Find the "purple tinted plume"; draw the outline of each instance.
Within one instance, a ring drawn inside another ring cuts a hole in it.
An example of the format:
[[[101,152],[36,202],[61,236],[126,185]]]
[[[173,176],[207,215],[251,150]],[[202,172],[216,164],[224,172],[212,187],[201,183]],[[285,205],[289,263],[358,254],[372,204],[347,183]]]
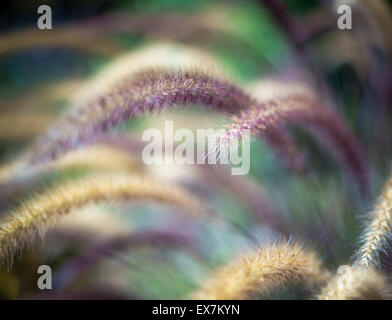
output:
[[[234,113],[255,103],[243,90],[230,83],[196,71],[147,70],[126,81],[112,92],[87,105],[75,109],[66,115],[34,145],[31,151],[30,164],[37,164],[55,159],[61,154],[82,144],[93,142],[96,136],[107,131],[126,120],[145,114],[164,110],[176,105],[183,106],[200,105],[219,112]]]
[[[279,130],[279,127],[288,123],[299,125],[311,131],[322,143],[326,144],[329,149],[341,163],[351,174],[357,182],[363,194],[367,194],[368,186],[367,166],[363,152],[361,148],[353,136],[351,135],[344,122],[338,114],[332,110],[321,106],[315,99],[299,95],[293,95],[281,99],[277,98],[264,103],[259,104],[241,112],[239,116],[234,116],[232,123],[224,136],[220,137],[218,148],[223,151],[225,146],[241,136],[245,130],[250,130],[251,134],[265,138],[270,139],[270,133]]]

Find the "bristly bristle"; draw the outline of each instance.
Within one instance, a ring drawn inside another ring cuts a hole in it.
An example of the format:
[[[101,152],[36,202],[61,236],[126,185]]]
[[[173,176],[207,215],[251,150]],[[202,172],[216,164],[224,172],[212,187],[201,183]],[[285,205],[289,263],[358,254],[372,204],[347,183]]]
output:
[[[277,98],[254,106],[234,116],[225,135],[219,137],[217,144],[220,150],[224,150],[233,140],[238,139],[248,130],[254,136],[269,137],[271,130],[278,131],[280,126],[290,123],[302,126],[311,131],[321,142],[326,144],[336,157],[355,179],[364,195],[368,193],[368,176],[367,163],[361,148],[357,142],[346,127],[344,122],[336,112],[324,107],[317,101],[312,98],[305,95],[293,95],[281,99]],[[286,154],[290,154],[287,150]]]
[[[391,291],[386,277],[372,268],[365,268],[351,267],[345,266],[349,268],[341,272],[331,279],[327,285],[322,289],[320,294],[317,297],[318,300],[387,300],[391,298]]]
[[[194,70],[186,71],[156,70],[145,70],[125,81],[110,93],[99,98],[85,106],[78,108],[67,114],[35,144],[30,153],[30,163],[35,164],[52,160],[67,151],[80,145],[94,141],[96,136],[109,130],[131,118],[150,113],[157,112],[176,106],[186,106],[199,105],[218,112],[235,113],[251,105],[255,102],[240,88],[226,81],[215,78],[205,73]]]
[[[384,250],[386,242],[391,238],[392,224],[392,177],[390,177],[386,184],[380,197],[378,198],[373,210],[370,213],[368,217],[369,220],[361,239],[363,243],[357,254],[357,259],[356,263],[361,266],[366,267],[370,266],[375,267],[379,267],[379,253]]]
[[[78,208],[87,204],[105,201],[137,200],[154,201],[159,203],[176,205],[188,212],[198,215],[203,212],[202,206],[198,200],[180,187],[168,185],[163,186],[161,182],[146,177],[125,175],[116,175],[112,174],[85,178],[74,182],[66,182],[48,190],[32,199],[20,204],[18,208],[8,213],[0,227],[0,264],[10,261],[14,252],[24,247],[25,244],[43,235],[47,229],[58,221],[60,217],[66,215],[73,209]]]
[[[321,268],[321,264],[317,257],[313,252],[303,249],[300,245],[293,243],[286,243],[282,242],[271,246],[266,246],[259,249],[244,256],[217,270],[202,286],[200,290],[193,295],[194,299],[210,300],[245,299],[253,299],[259,296],[267,296],[275,290],[280,289],[291,284],[312,288],[316,287],[324,282],[328,273]]]
[[[314,1],[316,6],[303,1],[270,0],[218,1],[146,1],[86,1],[72,1],[68,6],[52,0],[45,5],[12,6],[1,11],[5,28],[0,36],[0,299],[122,299],[301,300],[392,300],[392,176],[386,172],[392,157],[392,21],[391,0]],[[239,304],[199,303],[197,311],[162,303],[147,311],[149,315],[186,317],[189,312],[209,314],[239,314]],[[257,308],[255,317],[268,316],[263,308]],[[275,308],[272,316],[293,310]]]

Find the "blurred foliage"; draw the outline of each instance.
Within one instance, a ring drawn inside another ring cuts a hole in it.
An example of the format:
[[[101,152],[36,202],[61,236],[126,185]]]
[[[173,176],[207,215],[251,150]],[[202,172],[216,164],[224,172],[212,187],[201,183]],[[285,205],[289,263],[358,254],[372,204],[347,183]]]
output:
[[[350,189],[350,183],[330,155],[308,134],[297,128],[291,128],[299,145],[304,149],[311,172],[307,175],[293,174],[287,170],[265,144],[255,140],[251,146],[251,177],[267,190],[272,202],[282,214],[291,235],[313,246],[331,269],[348,262],[353,253],[361,226],[360,216],[366,213],[385,180],[388,172],[392,150],[390,136],[391,101],[387,102],[386,110],[379,107],[368,81],[361,78],[355,66],[349,60],[338,64],[318,67],[334,94],[339,110],[364,147],[369,158],[372,193],[371,199],[361,200],[356,192]],[[177,13],[191,16],[199,12],[221,6],[229,13],[224,28],[246,45],[231,50],[220,42],[207,42],[206,47],[238,82],[246,84],[267,75],[289,69],[296,54],[292,45],[266,9],[255,1],[189,0],[86,0],[82,1],[72,0],[18,0],[3,3],[0,12],[0,25],[2,34],[24,27],[35,26],[37,5],[46,4],[52,7],[54,28],[63,23],[68,23],[118,10],[132,15]],[[129,294],[138,298],[159,298],[172,299],[183,298],[196,289],[211,270],[234,257],[248,247],[272,238],[280,238],[266,226],[256,224],[252,216],[243,205],[225,193],[214,189],[211,204],[218,215],[194,226],[200,236],[197,253],[184,250],[138,250],[122,253],[114,259],[108,259],[90,273],[96,282],[100,274],[104,281],[110,282],[113,273],[119,278],[112,281],[126,284]],[[0,97],[5,101],[45,85],[81,77],[86,79],[96,74],[112,60],[108,57],[60,48],[35,48],[0,57]],[[50,243],[37,248],[44,253],[18,259],[13,270],[0,272],[0,298],[13,299],[35,291],[34,284],[21,284],[32,272],[22,273],[34,265],[49,263],[55,270],[80,250],[69,245],[57,256],[49,257]],[[133,228],[141,230],[158,225],[168,225],[173,217],[170,212],[156,213],[156,207],[108,206],[110,212],[115,212]],[[131,32],[115,32],[110,38],[127,52],[154,41],[148,36]],[[320,1],[287,1],[288,10],[299,19],[320,10]],[[29,143],[28,141],[6,140],[0,142],[0,158],[4,163]],[[53,173],[43,179],[42,185],[83,176],[89,171],[84,169]],[[160,117],[156,116],[131,120],[119,129],[137,133]],[[53,105],[57,112],[67,108],[67,101],[61,100]],[[179,111],[187,116],[196,118],[197,112]],[[16,199],[28,198],[37,190],[28,192]],[[317,40],[310,54],[318,55]],[[7,110],[10,106],[2,103],[0,111]],[[288,294],[282,298],[293,298]]]

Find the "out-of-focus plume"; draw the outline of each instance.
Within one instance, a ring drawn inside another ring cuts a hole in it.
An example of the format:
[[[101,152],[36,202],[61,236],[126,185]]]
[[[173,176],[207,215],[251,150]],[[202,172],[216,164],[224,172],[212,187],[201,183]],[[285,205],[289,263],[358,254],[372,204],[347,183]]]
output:
[[[90,203],[94,203],[102,201],[137,200],[154,201],[159,203],[176,205],[188,212],[198,215],[202,214],[202,206],[198,200],[181,188],[174,186],[162,186],[162,182],[156,181],[146,177],[123,175],[101,175],[103,176],[90,177],[56,186],[30,200],[25,202],[5,216],[0,226],[0,261],[3,263],[12,258],[14,252],[38,237],[42,237],[46,230],[57,222],[61,216],[68,214],[72,210]]]

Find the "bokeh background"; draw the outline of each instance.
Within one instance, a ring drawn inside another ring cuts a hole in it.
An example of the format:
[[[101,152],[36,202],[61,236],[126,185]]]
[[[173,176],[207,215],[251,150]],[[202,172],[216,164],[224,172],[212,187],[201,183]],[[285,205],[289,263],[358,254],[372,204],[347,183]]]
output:
[[[315,250],[331,270],[349,262],[355,251],[362,226],[362,217],[371,207],[389,173],[392,149],[391,132],[391,84],[392,24],[391,1],[354,0],[349,2],[353,9],[353,30],[337,29],[336,1],[276,1],[285,5],[289,21],[275,15],[270,1],[166,0],[47,1],[18,0],[2,3],[0,14],[0,162],[5,164],[13,159],[36,139],[60,114],[71,106],[76,93],[120,56],[156,45],[157,55],[181,62],[189,47],[204,51],[236,82],[245,87],[262,78],[278,75],[294,76],[304,71],[315,74],[327,89],[335,105],[364,149],[369,165],[370,195],[363,199],[353,182],[325,148],[308,133],[296,127],[290,128],[305,156],[308,170],[304,174],[289,171],[266,144],[258,140],[252,141],[249,179],[258,193],[252,198],[241,199],[235,188],[224,188],[228,183],[212,181],[194,168],[182,167],[136,168],[133,164],[123,170],[147,170],[163,178],[183,184],[210,206],[212,213],[209,218],[192,221],[168,207],[152,204],[123,204],[109,203],[94,205],[75,211],[48,234],[45,240],[20,252],[11,268],[0,269],[0,299],[33,298],[86,298],[183,299],[197,289],[211,271],[241,253],[262,243],[290,237],[301,241]],[[111,252],[70,281],[63,267],[75,260],[81,253],[93,250],[95,245],[120,234],[143,234],[156,230],[174,230],[180,234],[178,239],[147,241]],[[191,108],[128,121],[118,130],[137,137],[147,128],[163,128],[164,120],[174,120],[175,128],[208,128],[225,122],[225,117]],[[3,213],[50,185],[92,174],[94,170],[87,166],[54,171],[42,177],[34,186],[2,198],[0,207]],[[55,291],[42,292],[36,288],[37,266],[49,264],[53,269]],[[36,29],[37,8],[41,3],[52,7],[53,31]],[[279,228],[255,214],[255,206],[273,213],[273,219]],[[279,298],[296,298],[295,293],[280,293]],[[134,63],[142,67],[145,63],[139,56]],[[234,179],[232,183],[241,189],[241,182]],[[388,259],[384,258],[383,267],[389,269]],[[120,170],[115,167],[98,170]]]

